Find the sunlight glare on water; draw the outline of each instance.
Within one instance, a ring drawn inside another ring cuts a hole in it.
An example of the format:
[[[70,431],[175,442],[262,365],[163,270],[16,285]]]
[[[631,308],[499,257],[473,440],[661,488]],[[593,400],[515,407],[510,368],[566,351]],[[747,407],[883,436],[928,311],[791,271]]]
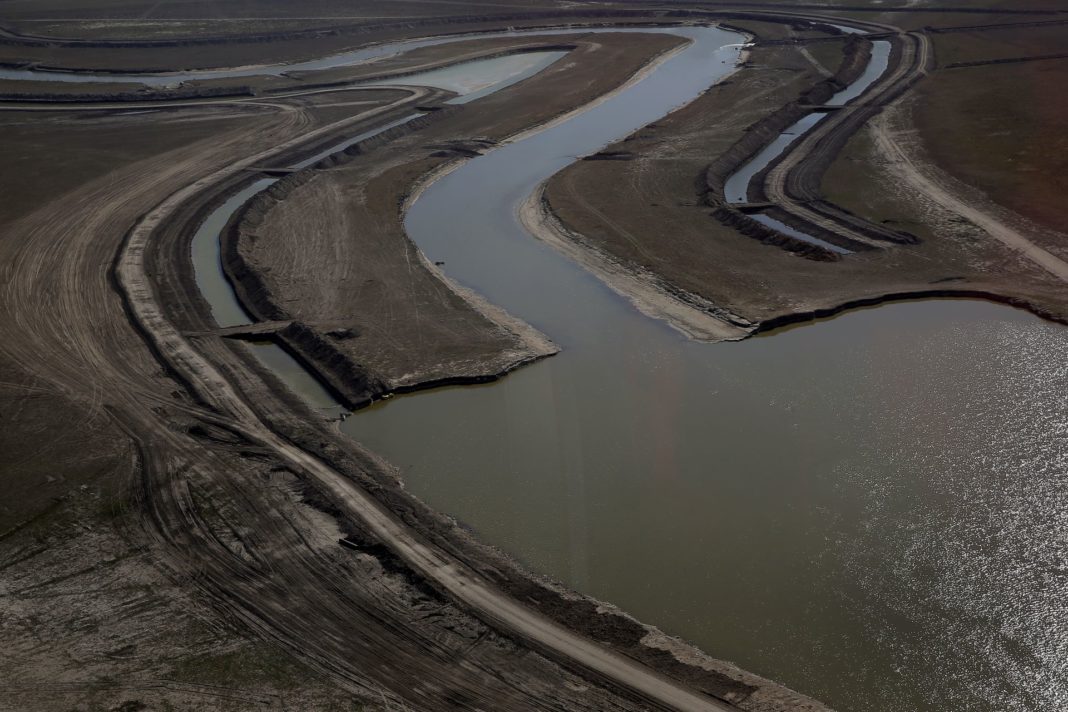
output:
[[[951,300],[896,304],[736,344],[700,345],[645,317],[574,264],[528,236],[515,221],[515,207],[542,181],[573,160],[651,121],[702,91],[726,57],[713,50],[734,38],[696,29],[697,44],[669,60],[648,79],[563,124],[473,159],[426,190],[407,213],[406,228],[429,259],[444,261],[450,276],[547,333],[565,350],[487,387],[440,390],[398,398],[347,420],[343,429],[400,467],[410,490],[534,568],[696,643],[706,651],[801,690],[845,712],[1061,710],[1068,698],[1064,652],[1065,470],[1065,359],[1068,331],[1001,305]]]

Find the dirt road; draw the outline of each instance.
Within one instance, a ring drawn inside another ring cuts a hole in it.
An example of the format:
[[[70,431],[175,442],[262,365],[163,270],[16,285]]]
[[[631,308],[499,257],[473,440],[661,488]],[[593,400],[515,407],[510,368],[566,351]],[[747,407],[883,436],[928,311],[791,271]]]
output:
[[[923,170],[918,162],[911,157],[899,138],[890,127],[884,114],[869,125],[876,145],[888,161],[889,168],[899,177],[940,205],[978,226],[989,235],[1063,281],[1068,282],[1068,263],[1033,242],[1019,230],[973,203],[959,197],[951,189]]]

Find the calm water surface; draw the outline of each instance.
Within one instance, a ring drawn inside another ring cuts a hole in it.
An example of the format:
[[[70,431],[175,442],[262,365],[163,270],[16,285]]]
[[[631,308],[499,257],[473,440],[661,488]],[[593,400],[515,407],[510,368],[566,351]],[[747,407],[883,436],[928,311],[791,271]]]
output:
[[[478,158],[431,187],[413,207],[406,224],[413,238],[454,277],[539,327],[562,345],[564,352],[488,386],[438,390],[395,399],[347,420],[346,430],[402,468],[409,489],[537,570],[609,601],[716,654],[786,683],[844,710],[1059,710],[1068,708],[1066,539],[1068,503],[1067,331],[1006,308],[977,302],[943,301],[892,305],[736,344],[700,345],[641,315],[590,276],[524,234],[514,220],[514,207],[541,181],[569,163],[690,99],[734,64],[736,36],[712,30],[688,30],[697,42],[647,80],[576,120]],[[330,400],[313,382],[305,385],[280,349],[261,356],[318,406]],[[209,280],[217,266],[217,226],[209,222],[201,241],[198,274]],[[213,300],[220,322],[242,323],[246,316],[223,296]]]
[[[430,260],[444,260],[451,276],[540,328],[565,348],[560,355],[521,370],[495,385],[428,392],[395,399],[348,419],[345,430],[399,466],[410,490],[534,568],[697,643],[707,651],[789,684],[842,710],[1068,710],[1068,567],[1068,414],[1063,395],[1068,384],[1068,331],[1004,307],[963,300],[892,305],[736,344],[700,345],[641,315],[583,271],[525,234],[515,221],[514,208],[536,185],[574,159],[626,134],[693,96],[733,63],[732,35],[693,29],[697,42],[648,79],[576,119],[478,158],[434,184],[412,207],[405,225]]]

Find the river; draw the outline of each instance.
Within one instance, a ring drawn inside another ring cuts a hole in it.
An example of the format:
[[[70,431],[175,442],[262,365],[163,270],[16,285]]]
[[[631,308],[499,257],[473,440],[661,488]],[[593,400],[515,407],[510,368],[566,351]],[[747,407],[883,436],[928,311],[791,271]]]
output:
[[[430,260],[443,261],[450,276],[542,330],[563,347],[562,353],[489,386],[445,389],[395,399],[349,418],[344,430],[399,466],[409,489],[533,568],[697,643],[702,648],[846,710],[1048,710],[1068,707],[1066,546],[1068,411],[1065,406],[1067,331],[1006,307],[980,302],[945,300],[892,305],[736,344],[701,345],[650,319],[560,255],[529,237],[516,222],[516,207],[543,180],[576,158],[626,134],[691,98],[733,65],[733,36],[694,28],[695,44],[637,85],[564,124],[485,154],[435,183],[411,207],[405,227]]]
[[[1067,594],[1068,412],[1066,405],[1068,332],[1019,311],[983,302],[944,300],[887,305],[733,344],[698,344],[642,314],[583,270],[526,234],[516,220],[516,207],[544,180],[581,155],[591,153],[690,100],[735,66],[738,36],[710,28],[671,29],[695,41],[642,81],[570,120],[476,158],[430,186],[409,210],[405,227],[429,259],[444,261],[448,275],[544,331],[564,348],[562,353],[486,386],[441,389],[392,399],[348,418],[343,429],[400,467],[408,489],[534,569],[614,604],[721,657],[810,694],[845,712],[1053,710],[1068,708]],[[206,225],[206,239],[205,269],[212,267],[211,241],[219,226]],[[222,320],[244,314],[217,311]]]

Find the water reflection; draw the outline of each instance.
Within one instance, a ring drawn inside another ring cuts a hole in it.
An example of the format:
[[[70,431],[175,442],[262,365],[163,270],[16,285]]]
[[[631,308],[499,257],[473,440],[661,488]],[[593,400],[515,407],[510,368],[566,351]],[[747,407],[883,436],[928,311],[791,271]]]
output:
[[[523,233],[514,219],[515,208],[536,184],[579,156],[639,127],[704,88],[724,59],[717,51],[729,38],[697,35],[698,41],[647,80],[567,123],[477,158],[426,190],[407,215],[407,229],[431,260],[444,260],[451,276],[548,333],[565,351],[485,389],[446,389],[400,398],[349,419],[345,430],[402,468],[408,488],[533,567],[698,643],[707,650],[805,691],[844,711],[1062,709],[1068,702],[1064,585],[1066,485],[1065,330],[1004,307],[965,300],[898,304],[747,342],[709,346],[688,342],[660,322],[651,321],[579,268]]]
[[[347,421],[351,433],[401,467],[409,489],[540,571],[620,606],[715,653],[817,696],[841,710],[1061,710],[1068,701],[1066,650],[1068,526],[1068,410],[1065,406],[1067,331],[1006,307],[964,300],[895,304],[741,343],[706,346],[686,342],[668,329],[658,336],[627,328],[601,344],[575,343],[557,358],[532,366],[489,388],[444,390],[400,398]]]

